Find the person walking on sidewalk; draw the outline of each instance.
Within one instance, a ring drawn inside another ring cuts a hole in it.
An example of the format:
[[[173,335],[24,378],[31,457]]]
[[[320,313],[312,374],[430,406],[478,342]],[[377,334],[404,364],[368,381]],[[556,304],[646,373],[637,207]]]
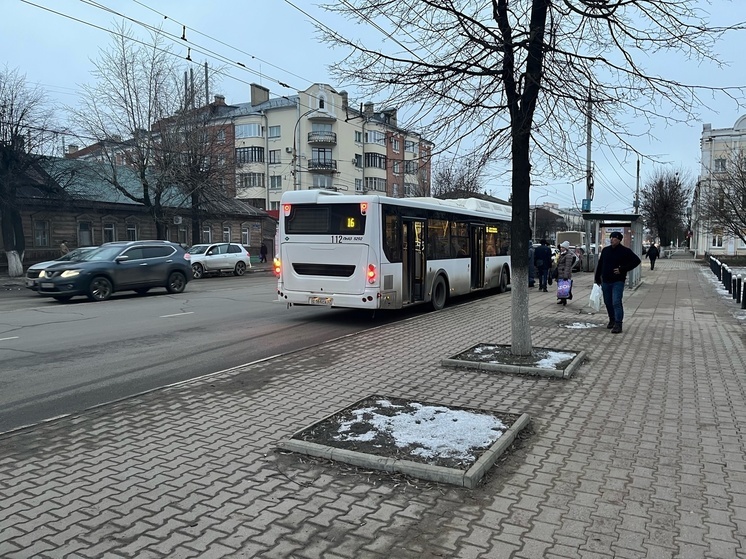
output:
[[[621,333],[624,316],[622,299],[626,280],[626,274],[641,264],[640,258],[630,249],[621,244],[624,235],[619,232],[612,232],[610,236],[610,245],[605,247],[601,252],[596,268],[594,280],[597,285],[601,285],[604,302],[609,318],[609,322],[607,326],[613,334]]]
[[[560,254],[557,267],[557,279],[558,299],[557,304],[567,305],[567,301],[572,299],[572,269],[574,261],[574,255],[569,249],[570,245],[569,241],[565,241],[560,244]],[[561,280],[566,280],[570,282],[570,288],[569,293],[561,298],[560,293]]]
[[[263,242],[260,247],[260,262],[266,263],[267,261],[267,254],[268,250],[265,244]]]
[[[69,253],[69,249],[66,243],[66,240],[63,239],[61,242],[59,247],[60,251],[60,255],[63,256]]]
[[[535,285],[535,263],[534,259],[535,255],[535,250],[531,241],[529,243],[529,252],[528,275],[528,284],[529,288],[533,288]]]
[[[650,270],[653,271],[654,269],[656,259],[659,257],[659,250],[655,244],[651,244],[645,255],[650,261]]]
[[[539,283],[539,291],[548,292],[547,286],[548,284],[548,276],[551,265],[552,257],[552,253],[545,239],[541,239],[540,246],[535,249],[534,254],[534,262],[538,273]]]

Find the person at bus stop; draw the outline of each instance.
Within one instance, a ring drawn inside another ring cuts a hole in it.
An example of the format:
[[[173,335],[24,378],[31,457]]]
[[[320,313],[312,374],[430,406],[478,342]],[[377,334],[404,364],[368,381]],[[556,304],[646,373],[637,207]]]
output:
[[[552,253],[545,239],[540,239],[540,246],[535,249],[534,254],[534,261],[537,271],[539,279],[539,291],[548,292],[547,288],[549,272],[552,261]]]
[[[621,333],[624,316],[622,300],[627,273],[641,264],[640,258],[630,249],[621,244],[623,237],[623,233],[615,231],[610,234],[610,245],[606,246],[601,252],[596,268],[594,280],[597,285],[601,285],[604,303],[609,317],[609,322],[607,326],[613,334]]]
[[[653,271],[654,269],[656,259],[658,258],[660,253],[658,249],[654,243],[652,243],[647,251],[645,255],[650,261],[650,270]]]
[[[567,301],[572,299],[572,271],[574,260],[574,255],[569,249],[570,245],[569,241],[565,241],[560,244],[560,254],[557,267],[558,300],[557,304],[567,305]],[[570,281],[570,290],[566,297],[560,297],[559,291],[560,287],[560,280],[566,280]]]

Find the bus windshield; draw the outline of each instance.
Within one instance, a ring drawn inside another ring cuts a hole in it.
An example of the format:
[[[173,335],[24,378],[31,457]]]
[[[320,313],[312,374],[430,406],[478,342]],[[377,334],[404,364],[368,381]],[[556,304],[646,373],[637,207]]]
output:
[[[285,234],[292,234],[323,235],[363,234],[365,229],[366,216],[361,213],[360,204],[297,204],[292,206],[290,215],[285,218]]]

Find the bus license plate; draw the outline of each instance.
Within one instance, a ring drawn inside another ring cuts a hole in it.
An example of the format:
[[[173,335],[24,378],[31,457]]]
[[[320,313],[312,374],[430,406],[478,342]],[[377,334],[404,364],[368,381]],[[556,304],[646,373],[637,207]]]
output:
[[[309,304],[314,305],[331,305],[332,303],[332,298],[330,297],[310,297],[309,300]]]

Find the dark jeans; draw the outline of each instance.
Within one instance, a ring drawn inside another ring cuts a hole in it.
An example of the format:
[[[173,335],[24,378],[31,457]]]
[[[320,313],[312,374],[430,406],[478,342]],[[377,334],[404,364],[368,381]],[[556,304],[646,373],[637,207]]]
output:
[[[655,270],[654,269],[656,258],[650,258],[650,269],[653,270]]]
[[[538,271],[539,281],[539,289],[547,289],[549,269],[548,268],[544,269],[540,268],[536,271]]]
[[[603,282],[602,285],[603,300],[610,320],[612,320],[617,323],[622,323],[624,318],[624,313],[622,301],[625,284],[624,280],[610,283]]]

